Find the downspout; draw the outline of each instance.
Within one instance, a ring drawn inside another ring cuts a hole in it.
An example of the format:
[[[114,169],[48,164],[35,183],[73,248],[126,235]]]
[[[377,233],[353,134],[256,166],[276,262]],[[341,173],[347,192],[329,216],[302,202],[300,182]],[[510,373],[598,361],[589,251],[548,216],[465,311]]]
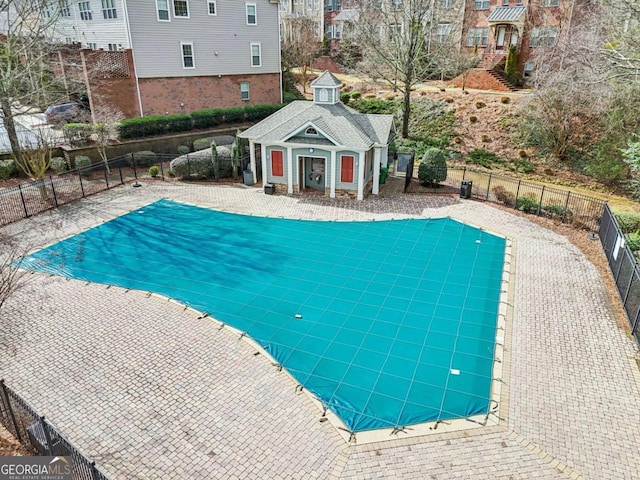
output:
[[[278,33],[278,42],[279,46],[278,51],[278,61],[279,83],[280,99],[280,103],[284,103],[283,96],[283,76],[282,72],[281,51],[281,42],[282,36],[281,27],[282,27],[280,15],[280,7],[279,2],[277,7]]]
[[[139,81],[137,73],[136,63],[135,58],[135,51],[133,45],[128,14],[128,9],[126,4],[126,0],[122,0],[124,16],[125,20],[125,27],[128,43],[131,50],[131,54],[133,61],[133,66],[135,83],[140,117],[144,117]]]

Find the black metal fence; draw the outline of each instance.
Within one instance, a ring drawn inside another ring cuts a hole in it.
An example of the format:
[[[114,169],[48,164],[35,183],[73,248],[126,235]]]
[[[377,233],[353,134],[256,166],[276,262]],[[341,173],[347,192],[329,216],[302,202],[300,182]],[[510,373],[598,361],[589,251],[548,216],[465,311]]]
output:
[[[624,235],[615,217],[607,205],[604,209],[599,232],[600,239],[625,310],[630,323],[631,331],[640,345],[640,268],[631,250],[626,244]]]
[[[16,437],[28,450],[37,455],[70,457],[73,478],[80,480],[107,480],[108,478],[99,468],[76,447],[54,426],[43,416],[38,415],[36,411],[19,395],[5,384],[4,380],[0,380],[0,421],[10,433]]]
[[[169,166],[176,155],[156,154],[151,161],[143,162],[144,158],[137,158],[134,154],[112,158],[107,162],[108,166],[101,162],[87,167],[74,169],[55,176],[49,176],[39,181],[21,184],[15,187],[0,189],[0,226],[5,225],[96,193],[104,191],[127,182],[154,178],[165,181],[171,173]],[[202,161],[196,161],[196,154],[186,155],[186,162],[181,178],[185,179],[203,176]],[[246,170],[249,165],[249,156],[247,155],[240,159],[240,170]],[[157,173],[150,170],[153,166],[157,167]]]
[[[531,214],[552,219],[594,232],[598,230],[606,202],[599,199],[554,188],[505,176],[462,167],[448,167],[445,180],[441,181],[440,185],[460,188],[463,181],[471,183],[471,197],[476,199],[501,204]],[[433,187],[433,192],[437,191],[438,187]]]

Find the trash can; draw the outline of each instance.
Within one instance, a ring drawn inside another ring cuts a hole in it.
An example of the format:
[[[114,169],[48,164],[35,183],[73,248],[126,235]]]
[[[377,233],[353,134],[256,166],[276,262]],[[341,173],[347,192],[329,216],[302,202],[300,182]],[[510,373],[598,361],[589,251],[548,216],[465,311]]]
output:
[[[249,186],[254,185],[253,176],[253,172],[250,170],[244,170],[243,173],[243,177],[244,185],[245,185]]]
[[[468,180],[463,180],[461,183],[460,194],[460,198],[469,199],[471,198],[472,192],[472,181]]]
[[[273,195],[275,192],[275,185],[271,184],[265,184],[264,187],[264,193],[266,194]]]

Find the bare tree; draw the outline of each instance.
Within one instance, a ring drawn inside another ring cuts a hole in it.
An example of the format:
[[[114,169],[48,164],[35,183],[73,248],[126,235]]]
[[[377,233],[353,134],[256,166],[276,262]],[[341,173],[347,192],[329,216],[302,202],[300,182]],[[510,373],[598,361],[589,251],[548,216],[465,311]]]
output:
[[[16,118],[20,113],[20,107],[37,105],[42,106],[61,98],[67,94],[50,68],[50,56],[54,50],[49,38],[59,14],[59,3],[46,0],[0,0],[0,24],[3,30],[2,50],[0,56],[0,111],[15,158],[21,163],[22,149],[17,131]]]
[[[111,173],[108,161],[107,148],[110,144],[119,138],[119,122],[124,119],[124,115],[119,109],[104,102],[96,102],[92,113],[95,120],[91,127],[91,133],[90,137],[96,147],[105,167],[107,173]]]
[[[409,117],[411,109],[411,91],[417,83],[423,81],[437,73],[439,60],[449,57],[459,43],[452,41],[457,27],[455,23],[440,21],[437,13],[440,3],[433,0],[362,0],[357,8],[358,16],[349,29],[356,43],[361,47],[363,60],[358,67],[373,79],[381,79],[400,91],[403,95],[402,137],[407,138],[409,134]]]
[[[18,169],[32,180],[40,183],[38,187],[43,201],[49,200],[46,187],[42,182],[51,164],[54,141],[48,130],[41,129],[31,132],[30,140],[30,146],[26,148],[24,146],[18,156],[14,150],[13,157]]]
[[[26,251],[20,247],[18,243],[8,235],[0,232],[0,311],[8,299],[18,291],[23,285],[25,280],[26,270],[21,270],[20,267],[23,261],[23,256]]]
[[[309,17],[303,16],[287,19],[286,25],[283,31],[283,36],[281,44],[282,60],[283,69],[285,72],[297,68],[300,73],[303,92],[307,91],[309,71],[311,70],[315,56],[319,51],[320,47],[315,30],[315,21]]]

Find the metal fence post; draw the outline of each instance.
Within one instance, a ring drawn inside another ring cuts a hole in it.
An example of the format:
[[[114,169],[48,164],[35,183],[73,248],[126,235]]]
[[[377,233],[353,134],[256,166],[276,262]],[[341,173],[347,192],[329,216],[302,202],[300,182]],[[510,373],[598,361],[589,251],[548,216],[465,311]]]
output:
[[[487,202],[489,199],[490,192],[490,188],[492,177],[492,173],[489,174],[489,175],[487,187],[486,200]]]
[[[52,176],[49,177],[52,190],[55,206],[58,207],[57,197],[52,179]]]
[[[159,163],[160,167],[161,177],[163,181],[165,180],[164,176],[163,163],[163,162],[162,159]]]
[[[47,444],[46,446],[47,450],[49,453],[49,455],[54,456],[55,454],[53,450],[53,447],[51,439],[50,433],[46,424],[46,421],[45,416],[41,416],[40,419],[41,425],[45,439]]]
[[[16,436],[20,442],[24,444],[13,410],[10,399],[8,395],[7,390],[4,379],[0,379],[0,386],[2,390],[4,397],[6,401],[7,409],[15,430]]]
[[[540,216],[542,203],[545,190],[545,185],[543,185],[542,188],[541,194],[536,215],[539,216]]]
[[[109,184],[108,177],[107,168],[105,165],[104,172],[104,176],[106,185],[106,189],[109,189]]]
[[[640,325],[640,308],[639,308],[635,319],[632,323],[632,334],[634,334],[635,336],[636,331]]]
[[[463,171],[462,180],[465,180],[466,171],[466,167],[467,166],[463,167]]]
[[[82,174],[81,176],[80,170],[81,169],[77,168],[77,171],[80,185],[82,194],[82,197],[86,196],[85,195],[82,179]]]
[[[519,180],[514,201],[514,209],[517,209],[517,204],[519,193],[520,187],[522,182],[523,181]]]
[[[571,193],[572,192],[567,192],[567,197],[565,203],[563,215],[562,223],[566,223],[567,214],[568,210],[568,206]]]
[[[24,197],[22,189],[20,184],[19,183],[18,187],[25,215],[25,218],[28,218],[29,216]]]
[[[137,181],[137,171],[136,166],[135,157],[133,153],[131,153],[130,156],[131,156],[131,160],[134,172],[134,176]]]
[[[100,479],[100,475],[96,467],[96,465],[95,461],[92,461],[90,465],[91,471],[91,473],[93,480],[98,480]]]
[[[121,185],[124,184],[122,172],[122,167],[121,162],[118,164],[119,176],[121,184]]]
[[[187,178],[189,178],[191,177],[190,160],[189,154],[187,154],[187,158],[188,172]]]

